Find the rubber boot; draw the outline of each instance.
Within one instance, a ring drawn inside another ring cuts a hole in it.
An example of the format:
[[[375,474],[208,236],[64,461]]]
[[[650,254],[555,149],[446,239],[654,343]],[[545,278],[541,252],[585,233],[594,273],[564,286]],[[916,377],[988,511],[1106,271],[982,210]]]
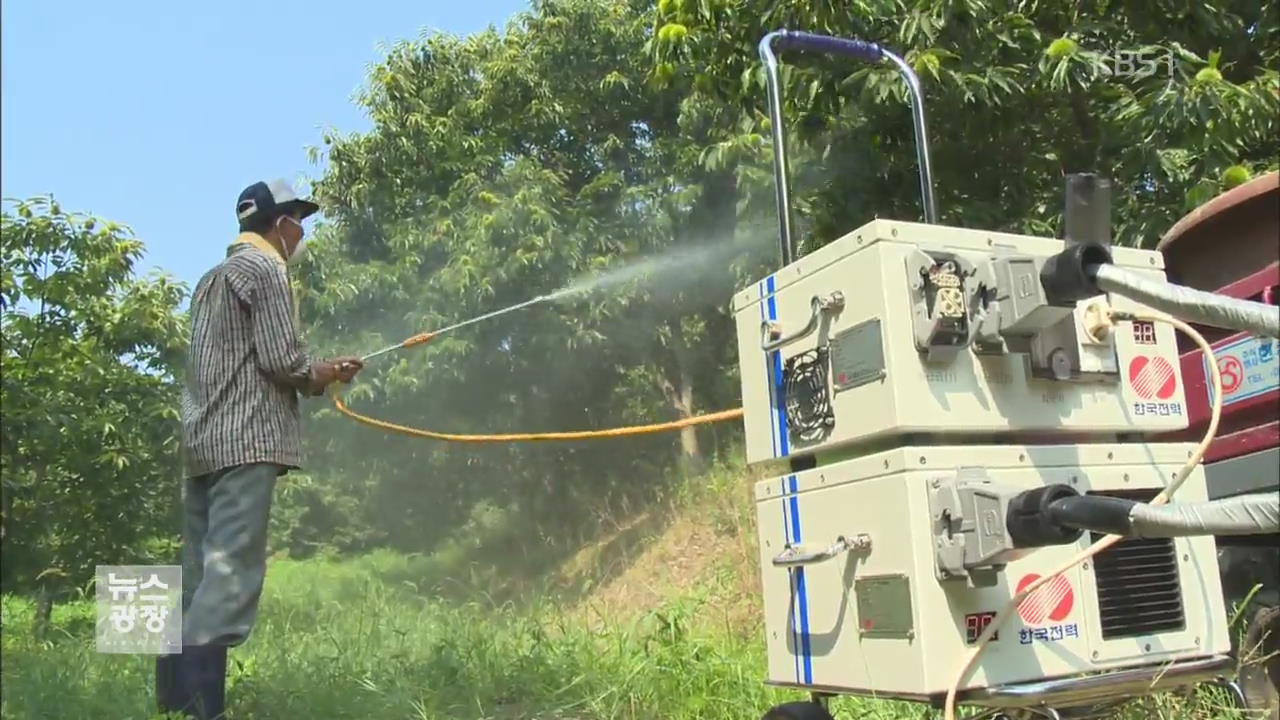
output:
[[[183,709],[197,720],[223,720],[225,709],[225,685],[227,650],[226,645],[204,645],[184,647],[180,676],[186,697],[190,699],[190,705]]]
[[[180,674],[181,666],[181,654],[166,654],[157,656],[155,673],[156,701],[159,712],[164,713],[182,712],[189,703],[184,696],[182,682]]]

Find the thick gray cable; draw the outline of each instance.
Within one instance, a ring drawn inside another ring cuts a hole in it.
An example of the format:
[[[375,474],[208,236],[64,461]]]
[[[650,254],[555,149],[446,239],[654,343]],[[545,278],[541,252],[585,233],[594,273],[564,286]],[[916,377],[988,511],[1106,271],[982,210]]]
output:
[[[1154,281],[1114,265],[1096,265],[1089,268],[1101,290],[1121,295],[1188,322],[1222,328],[1248,332],[1262,336],[1280,338],[1280,307],[1220,295],[1161,281]]]
[[[1245,495],[1208,502],[1167,504],[1158,506],[1142,503],[1135,504],[1129,514],[1131,537],[1158,538],[1216,535],[1260,535],[1280,532],[1280,494],[1269,492]]]

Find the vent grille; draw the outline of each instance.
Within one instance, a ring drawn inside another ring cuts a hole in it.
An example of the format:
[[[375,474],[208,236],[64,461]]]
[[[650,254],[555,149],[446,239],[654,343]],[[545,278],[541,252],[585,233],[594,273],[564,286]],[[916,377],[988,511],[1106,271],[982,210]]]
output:
[[[1095,574],[1098,591],[1097,602],[1103,639],[1114,639],[1185,629],[1185,619],[1178,570],[1178,558],[1175,544],[1172,538],[1125,539],[1094,557]],[[1155,497],[1156,491],[1097,492],[1096,494],[1146,502]],[[1105,535],[1093,533],[1092,542],[1102,539]]]

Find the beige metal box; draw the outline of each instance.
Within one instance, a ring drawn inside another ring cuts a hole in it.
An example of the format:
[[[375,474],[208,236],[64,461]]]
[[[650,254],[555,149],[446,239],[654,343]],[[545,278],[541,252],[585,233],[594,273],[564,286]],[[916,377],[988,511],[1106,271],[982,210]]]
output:
[[[737,328],[747,459],[753,465],[801,454],[845,454],[857,444],[863,453],[877,441],[914,434],[918,443],[1033,441],[1114,440],[1117,434],[1153,434],[1186,427],[1187,419],[1174,332],[1167,324],[1120,323],[1111,336],[1097,342],[1081,338],[1087,300],[1056,331],[1025,339],[1028,347],[1005,346],[984,304],[997,280],[996,260],[1039,262],[1065,249],[1061,240],[877,219],[802,258],[735,295],[733,305]],[[922,351],[919,338],[923,306],[919,287],[921,251],[952,258],[972,271],[965,288],[942,288],[937,298],[963,308],[975,335],[997,345],[974,343],[949,354]],[[1113,247],[1114,264],[1159,280],[1164,278],[1160,253]],[[1032,292],[1030,271],[1011,279],[1013,295]],[[1112,297],[1112,306],[1128,310],[1146,309],[1123,298]],[[1035,374],[1035,358],[1044,356],[1047,369]]]
[[[982,467],[991,481],[1026,490],[1056,483],[1069,484],[1081,493],[1135,494],[1146,501],[1167,484],[1191,454],[1192,444],[1100,444],[1043,446],[903,447],[757,483],[756,496],[769,683],[918,700],[944,694],[978,633],[1026,582],[1055,568],[1095,540],[1086,532],[1075,545],[1040,548],[1008,563],[989,588],[938,577],[929,491],[935,481],[953,479],[960,468]],[[963,687],[989,687],[1227,652],[1230,646],[1213,537],[1126,540],[1030,595],[989,644]],[[862,539],[850,549],[827,560],[797,567],[777,567],[774,560],[790,545],[807,550],[829,547],[838,537]],[[1173,500],[1191,502],[1206,500],[1203,471],[1197,468]]]

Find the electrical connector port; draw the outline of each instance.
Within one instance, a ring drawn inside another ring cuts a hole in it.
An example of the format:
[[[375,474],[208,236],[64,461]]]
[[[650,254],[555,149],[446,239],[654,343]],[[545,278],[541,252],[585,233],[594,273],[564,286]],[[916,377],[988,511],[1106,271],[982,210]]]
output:
[[[974,295],[977,288],[973,280],[976,269],[972,263],[960,255],[948,252],[916,250],[907,258],[906,269],[912,298],[914,333],[917,350],[925,354],[927,363],[948,363],[962,350],[971,344],[974,333],[974,313],[978,298]]]
[[[990,587],[998,583],[998,573],[1011,561],[1022,555],[1008,532],[1007,512],[1017,491],[991,481],[985,468],[970,467],[958,469],[953,477],[933,479],[929,496],[935,539],[935,557],[937,578],[942,581],[965,580],[973,587]]]
[[[1055,484],[1019,493],[1010,499],[1007,508],[1006,526],[1013,546],[1019,548],[1036,548],[1048,546],[1074,544],[1084,532],[1077,528],[1065,527],[1054,522],[1050,507],[1060,500],[1079,497],[1079,493],[1069,485]]]
[[[1083,309],[1082,328],[1085,341],[1091,344],[1100,345],[1108,344],[1114,332],[1114,323],[1112,317],[1112,309],[1105,299],[1088,302]]]
[[[1040,271],[1040,282],[1046,299],[1050,305],[1062,307],[1072,305],[1078,301],[1097,295],[1101,292],[1087,268],[1094,266],[1112,264],[1112,258],[1109,249],[1104,245],[1096,243],[1073,243],[1061,252],[1046,259]]]
[[[1067,382],[1114,382],[1118,376],[1119,366],[1109,306],[1103,296],[1078,302],[1073,312],[1054,325],[1040,332],[1032,338],[1029,350],[1031,376]]]

